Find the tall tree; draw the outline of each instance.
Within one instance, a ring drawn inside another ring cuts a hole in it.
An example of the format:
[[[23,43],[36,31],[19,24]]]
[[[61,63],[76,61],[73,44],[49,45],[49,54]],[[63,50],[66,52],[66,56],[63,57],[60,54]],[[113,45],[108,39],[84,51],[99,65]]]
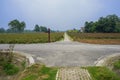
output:
[[[22,32],[24,31],[26,25],[25,22],[21,22],[19,27],[19,31]]]
[[[85,32],[94,32],[96,27],[94,22],[90,21],[92,22],[85,22]]]
[[[40,32],[40,28],[39,25],[36,24],[34,28],[34,31],[39,32]]]
[[[43,32],[47,32],[47,28],[44,26],[40,26],[40,31]]]
[[[10,21],[8,25],[9,26],[11,31],[14,32],[23,32],[26,25],[25,22],[20,22],[16,19],[11,21]]]
[[[0,28],[0,33],[4,33],[5,31],[5,29],[4,28]]]

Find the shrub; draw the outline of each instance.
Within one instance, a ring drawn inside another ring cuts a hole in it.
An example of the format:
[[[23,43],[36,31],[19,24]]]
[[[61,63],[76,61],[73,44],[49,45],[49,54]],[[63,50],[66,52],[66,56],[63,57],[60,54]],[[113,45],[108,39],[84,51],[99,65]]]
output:
[[[13,75],[17,73],[18,73],[19,69],[19,68],[12,64],[8,63],[3,66],[4,68],[5,73],[8,75]]]

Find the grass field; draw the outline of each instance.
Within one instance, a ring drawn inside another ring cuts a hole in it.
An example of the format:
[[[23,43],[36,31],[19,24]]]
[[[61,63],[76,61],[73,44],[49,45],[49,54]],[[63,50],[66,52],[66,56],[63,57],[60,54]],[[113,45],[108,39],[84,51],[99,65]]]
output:
[[[120,33],[68,33],[68,35],[72,38],[73,38],[74,41],[77,41],[86,43],[99,44],[120,44]]]
[[[0,43],[47,43],[48,41],[48,34],[46,33],[8,33],[10,34],[5,33],[4,34],[0,34]],[[63,38],[63,33],[62,32],[56,33],[58,32],[54,33],[51,33],[51,42],[54,42],[59,40]]]

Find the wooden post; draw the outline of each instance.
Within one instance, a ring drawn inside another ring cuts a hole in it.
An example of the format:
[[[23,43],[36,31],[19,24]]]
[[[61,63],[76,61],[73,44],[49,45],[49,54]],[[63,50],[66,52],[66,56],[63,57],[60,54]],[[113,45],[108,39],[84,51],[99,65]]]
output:
[[[48,28],[48,41],[50,44],[50,28]]]

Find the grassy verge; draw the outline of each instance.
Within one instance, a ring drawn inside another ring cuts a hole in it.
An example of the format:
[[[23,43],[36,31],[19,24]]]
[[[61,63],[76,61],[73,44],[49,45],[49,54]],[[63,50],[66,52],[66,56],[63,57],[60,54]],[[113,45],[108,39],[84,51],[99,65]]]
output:
[[[120,44],[120,33],[70,33],[69,31],[68,35],[72,38],[73,38],[74,41],[77,41],[86,43],[99,44]]]
[[[88,70],[92,78],[92,80],[120,80],[120,77],[118,76],[113,72],[107,68],[105,67],[87,67]]]
[[[3,52],[1,50],[0,55],[0,80],[16,80],[15,77],[16,79],[18,75],[19,76],[20,73],[24,70],[26,66],[26,61],[25,63],[26,59],[24,56],[23,56],[15,54],[12,54],[12,57],[9,51]]]
[[[36,64],[32,65],[32,66],[27,68],[21,75],[18,79],[19,80],[55,80],[56,75],[57,71],[57,68],[50,68],[43,65],[37,64]]]
[[[120,75],[120,60],[116,61],[113,63],[113,70],[119,77]]]
[[[14,64],[13,61],[13,57],[12,57],[10,52],[0,52],[0,65],[1,71],[0,69],[0,74],[3,75],[6,74],[4,75],[13,75],[19,72],[19,67],[16,67],[18,66]],[[3,73],[4,73],[4,74],[3,74]]]
[[[114,63],[114,69],[120,69],[120,60],[119,60],[115,62]]]

